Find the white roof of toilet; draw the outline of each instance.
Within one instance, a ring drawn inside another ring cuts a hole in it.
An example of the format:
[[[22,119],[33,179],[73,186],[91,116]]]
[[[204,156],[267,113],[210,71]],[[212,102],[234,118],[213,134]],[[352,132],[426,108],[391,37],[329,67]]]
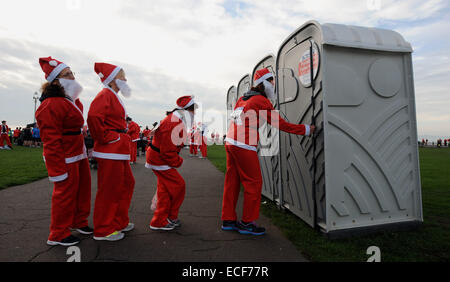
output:
[[[411,52],[413,51],[410,43],[406,41],[399,33],[391,30],[377,28],[373,28],[326,23],[320,25],[323,36],[323,44],[333,45],[338,46],[356,48],[397,52]]]

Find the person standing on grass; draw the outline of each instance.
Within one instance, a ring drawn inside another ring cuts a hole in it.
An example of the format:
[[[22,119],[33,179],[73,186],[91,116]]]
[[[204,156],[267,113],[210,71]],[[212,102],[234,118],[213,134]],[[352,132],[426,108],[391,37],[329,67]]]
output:
[[[42,94],[40,98],[41,103],[35,114],[36,120],[40,130],[40,136],[43,141],[43,154],[50,181],[54,183],[51,207],[51,218],[50,233],[47,244],[69,246],[79,243],[80,239],[71,234],[71,228],[82,234],[93,234],[93,229],[88,226],[88,217],[90,213],[91,187],[91,179],[90,170],[81,129],[84,123],[82,102],[78,99],[82,88],[75,79],[74,75],[69,67],[63,63],[50,57],[38,59],[47,81],[41,88]]]
[[[2,147],[4,149],[12,149],[12,145],[9,136],[9,128],[6,124],[6,121],[2,121],[1,129],[0,134],[0,147]],[[6,141],[6,145],[3,147],[5,141]]]
[[[94,240],[118,241],[124,238],[124,233],[134,229],[134,224],[129,221],[129,209],[134,189],[135,181],[130,165],[130,137],[127,133],[126,109],[118,93],[127,98],[131,96],[131,90],[128,85],[125,73],[121,67],[105,63],[95,63],[94,70],[100,78],[104,88],[99,92],[90,105],[87,121],[89,130],[94,140],[94,148],[91,156],[96,158],[98,169],[98,188],[96,196],[94,211]]]
[[[154,137],[148,148],[146,155],[146,167],[153,170],[153,172],[157,177],[157,206],[150,224],[150,229],[157,230],[170,231],[182,224],[178,218],[179,210],[184,200],[185,192],[185,181],[176,169],[182,165],[183,160],[179,155],[180,150],[184,147],[187,134],[187,128],[191,128],[190,124],[193,120],[197,104],[195,104],[193,96],[182,96],[177,101],[177,108],[170,112],[165,113],[168,114],[155,131]]]
[[[275,83],[272,73],[265,67],[257,71],[254,76],[254,86],[238,100],[235,106],[227,135],[225,147],[227,159],[227,166],[224,187],[222,211],[222,230],[235,230],[242,234],[263,235],[266,228],[257,226],[255,222],[259,217],[262,184],[263,184],[257,150],[259,136],[258,129],[262,122],[267,122],[274,127],[286,132],[301,135],[311,135],[315,129],[314,125],[292,124],[282,119],[274,109],[269,99],[275,99],[274,89]],[[236,208],[241,182],[244,188],[244,203],[242,220],[237,222]]]

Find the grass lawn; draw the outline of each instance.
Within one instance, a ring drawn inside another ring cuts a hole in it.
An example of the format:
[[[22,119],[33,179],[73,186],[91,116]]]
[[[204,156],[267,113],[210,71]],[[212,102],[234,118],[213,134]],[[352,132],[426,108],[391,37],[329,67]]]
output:
[[[358,237],[331,241],[307,225],[297,217],[288,211],[280,211],[276,205],[263,197],[261,209],[262,214],[271,219],[305,256],[312,261],[367,261],[368,257],[366,251],[369,246],[378,246],[381,251],[381,261],[387,262],[426,261],[450,261],[450,148],[419,148],[422,189],[424,224],[418,229],[413,231],[393,232],[386,232]],[[208,147],[208,158],[220,171],[225,172],[226,168],[226,156],[224,146],[213,145]]]
[[[0,189],[12,186],[24,184],[47,177],[47,172],[42,155],[42,148],[33,148],[17,146],[13,146],[13,150],[0,150]]]

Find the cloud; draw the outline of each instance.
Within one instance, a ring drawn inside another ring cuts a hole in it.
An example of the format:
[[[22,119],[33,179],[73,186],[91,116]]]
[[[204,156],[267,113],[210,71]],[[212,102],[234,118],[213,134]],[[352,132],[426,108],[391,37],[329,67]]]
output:
[[[133,91],[133,97],[125,100],[127,109],[135,120],[143,124],[150,123],[163,117],[165,111],[172,108],[177,97],[193,93],[212,112],[225,114],[225,98],[227,89],[253,68],[255,63],[269,53],[275,53],[284,39],[307,20],[315,19],[322,23],[330,22],[366,26],[382,27],[397,30],[413,45],[418,123],[423,133],[450,131],[444,120],[437,128],[429,116],[444,116],[449,77],[448,51],[450,34],[448,0],[400,0],[347,1],[321,0],[307,1],[301,0],[259,1],[241,0],[48,0],[35,1],[17,0],[8,2],[0,11],[0,98],[8,100],[0,106],[2,115],[21,123],[27,122],[34,105],[31,96],[43,81],[43,75],[37,63],[37,57],[51,55],[69,64],[84,87],[82,100],[85,105],[89,104],[101,87],[93,69],[93,62],[98,61],[112,62],[124,66]],[[16,107],[20,104],[27,106],[23,109]],[[380,3],[379,8],[369,3]]]

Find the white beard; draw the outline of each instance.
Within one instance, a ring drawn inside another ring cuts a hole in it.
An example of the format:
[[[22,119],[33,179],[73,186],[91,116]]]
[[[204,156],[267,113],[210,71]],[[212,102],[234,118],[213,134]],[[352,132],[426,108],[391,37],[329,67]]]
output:
[[[269,81],[265,80],[263,82],[264,87],[264,91],[266,95],[269,100],[275,100],[274,86]]]
[[[126,98],[132,97],[131,96],[131,90],[126,81],[121,80],[117,79],[116,78],[116,83],[122,95]]]
[[[66,94],[68,96],[74,101],[78,98],[81,93],[83,89],[81,85],[75,80],[72,80],[60,78],[61,79],[58,79]]]

